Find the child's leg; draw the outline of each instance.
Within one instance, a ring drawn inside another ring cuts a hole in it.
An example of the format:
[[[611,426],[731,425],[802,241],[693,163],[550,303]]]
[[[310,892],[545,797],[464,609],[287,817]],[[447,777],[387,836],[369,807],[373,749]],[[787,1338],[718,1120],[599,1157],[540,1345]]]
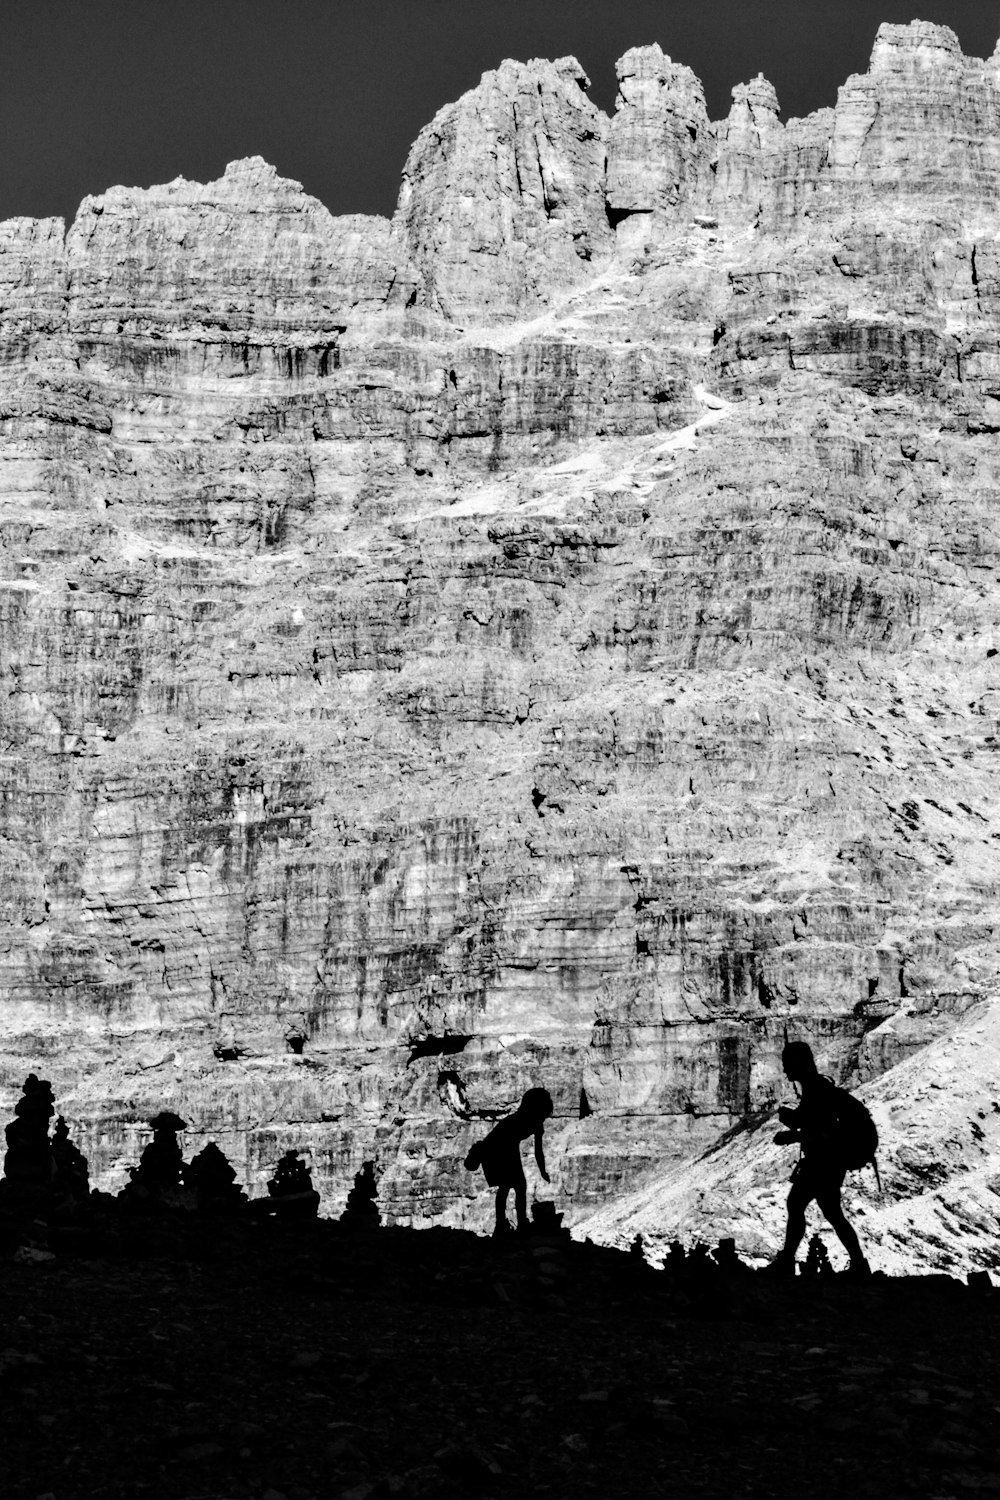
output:
[[[522,1169],[519,1174],[518,1179],[514,1182],[515,1206],[518,1230],[525,1230],[530,1227],[527,1215],[526,1196],[526,1180]]]
[[[509,1185],[502,1185],[497,1188],[495,1199],[495,1234],[501,1234],[509,1227],[506,1215],[506,1204],[509,1191]]]

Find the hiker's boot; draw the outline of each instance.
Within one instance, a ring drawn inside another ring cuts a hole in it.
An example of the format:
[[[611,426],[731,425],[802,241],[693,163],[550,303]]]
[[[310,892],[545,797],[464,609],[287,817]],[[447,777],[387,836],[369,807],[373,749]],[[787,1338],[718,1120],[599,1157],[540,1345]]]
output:
[[[870,1279],[872,1275],[871,1268],[866,1258],[862,1255],[851,1260],[847,1269],[846,1275],[851,1279],[861,1281]]]
[[[768,1265],[763,1268],[764,1273],[776,1279],[790,1279],[796,1276],[796,1264],[794,1254],[782,1249]]]

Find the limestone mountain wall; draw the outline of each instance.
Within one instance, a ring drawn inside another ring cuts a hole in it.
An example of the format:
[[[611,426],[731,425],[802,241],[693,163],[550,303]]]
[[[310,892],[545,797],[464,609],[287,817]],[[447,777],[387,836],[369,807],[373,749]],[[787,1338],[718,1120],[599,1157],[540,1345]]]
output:
[[[995,995],[1000,813],[996,798],[1000,344],[995,62],[963,58],[950,31],[918,24],[881,29],[868,74],[847,82],[834,109],[783,124],[766,80],[738,86],[728,121],[708,122],[698,80],[653,46],[625,54],[614,117],[595,109],[576,61],[505,63],[425,129],[410,153],[395,219],[336,218],[258,159],[232,164],[217,183],[113,190],[84,202],[75,222],[9,220],[0,237],[0,1104],[32,1069],[48,1077],[101,1186],[119,1186],[156,1108],[168,1103],[224,1148],[257,1191],[281,1150],[308,1144],[328,1212],[339,1208],[362,1159],[376,1159],[389,1217],[485,1224],[489,1198],[460,1166],[471,1139],[534,1083],[557,1100],[549,1157],[559,1202],[578,1221],[662,1166],[684,1162],[776,1097],[785,1032],[812,1040],[825,1067],[849,1081],[890,1071]]]

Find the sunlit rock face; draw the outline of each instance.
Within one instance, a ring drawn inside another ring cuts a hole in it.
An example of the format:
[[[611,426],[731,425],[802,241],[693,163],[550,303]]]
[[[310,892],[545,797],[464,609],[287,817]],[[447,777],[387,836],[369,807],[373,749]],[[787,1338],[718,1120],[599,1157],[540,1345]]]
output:
[[[708,118],[701,84],[689,68],[673,63],[657,45],[633,48],[618,61],[619,92],[609,134],[606,191],[609,214],[614,221],[630,215],[669,211],[681,205],[698,206],[707,195],[714,134]]]
[[[869,73],[846,84],[834,109],[784,125],[765,79],[738,86],[727,121],[709,123],[697,79],[653,46],[626,53],[613,120],[591,105],[575,61],[506,63],[427,127],[412,150],[395,219],[336,218],[258,159],[233,164],[219,182],[112,191],[86,201],[67,235],[55,220],[0,225],[0,1084],[8,1112],[28,1071],[47,1077],[100,1186],[120,1187],[161,1106],[188,1119],[190,1152],[214,1138],[257,1193],[285,1149],[308,1146],[326,1212],[339,1211],[362,1160],[375,1160],[388,1219],[489,1224],[491,1195],[461,1167],[469,1142],[534,1084],[554,1095],[548,1159],[559,1204],[575,1223],[689,1162],[778,1097],[784,1035],[811,1040],[826,1072],[879,1087],[940,1047],[982,1046],[965,1013],[996,994],[998,852],[1000,284],[994,227],[996,64],[963,58],[950,32],[918,23],[881,29]],[[891,1150],[925,1130],[924,1117],[887,1114]]]
[[[478,324],[508,315],[530,303],[545,303],[587,280],[594,259],[611,239],[604,201],[608,119],[586,96],[589,80],[574,57],[551,62],[537,60],[524,64],[507,61],[457,102],[443,108],[414,144],[405,167],[395,223],[421,275],[419,300],[441,310],[448,318]]]

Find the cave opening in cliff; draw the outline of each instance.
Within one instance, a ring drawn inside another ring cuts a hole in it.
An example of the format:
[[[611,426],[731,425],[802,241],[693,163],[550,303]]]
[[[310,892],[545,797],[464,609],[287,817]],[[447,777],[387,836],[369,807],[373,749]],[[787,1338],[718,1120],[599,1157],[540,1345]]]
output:
[[[213,1054],[217,1060],[225,1062],[237,1061],[244,1054],[244,1049],[235,1044],[227,1044],[220,1042],[216,1042],[213,1048]]]
[[[452,1055],[462,1052],[473,1038],[467,1034],[447,1034],[440,1036],[429,1034],[410,1041],[410,1054],[406,1066],[419,1058],[426,1057]]]
[[[652,209],[624,208],[614,208],[609,203],[606,207],[606,214],[609,225],[612,229],[617,229],[618,226],[629,218],[642,216],[652,218]]]

